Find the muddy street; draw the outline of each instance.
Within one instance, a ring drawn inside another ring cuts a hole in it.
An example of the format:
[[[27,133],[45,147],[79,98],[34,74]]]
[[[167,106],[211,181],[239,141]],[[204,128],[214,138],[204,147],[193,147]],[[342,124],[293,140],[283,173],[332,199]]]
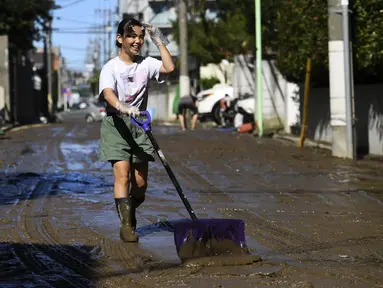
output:
[[[182,265],[176,253],[173,236],[165,222],[189,217],[165,170],[158,159],[150,165],[149,184],[146,200],[138,210],[138,244],[122,243],[119,238],[119,222],[113,197],[113,176],[110,164],[99,161],[99,123],[88,124],[75,122],[13,131],[0,138],[0,287],[253,287],[383,287],[383,161],[370,159],[354,162],[333,158],[325,150],[299,149],[288,142],[272,139],[258,139],[251,136],[218,131],[212,128],[182,133],[177,126],[155,126],[152,131],[199,218],[236,218],[245,220],[247,241],[254,260],[249,263],[207,262],[202,265]]]

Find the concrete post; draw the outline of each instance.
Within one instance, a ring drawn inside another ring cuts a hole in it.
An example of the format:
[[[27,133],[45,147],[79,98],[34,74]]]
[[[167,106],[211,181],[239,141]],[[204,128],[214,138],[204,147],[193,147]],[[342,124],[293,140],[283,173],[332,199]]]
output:
[[[4,109],[4,116],[6,121],[11,121],[10,109],[11,105],[10,92],[9,66],[8,43],[8,36],[4,36],[0,36],[0,88],[2,92],[0,96],[1,97],[0,102],[0,111]]]
[[[186,0],[180,0],[179,3],[179,10],[178,8],[179,13],[178,17],[179,21],[180,37],[180,41],[179,45],[180,49],[180,97],[189,96],[190,94],[190,83],[188,71],[188,45],[187,14]]]
[[[58,53],[58,60],[57,77],[57,88],[58,100],[57,98],[58,103],[63,104],[64,101],[62,95],[62,62],[61,53]]]
[[[354,124],[348,122],[352,121],[353,117],[345,117],[348,115],[353,115],[353,112],[348,110],[354,105],[346,105],[353,102],[352,98],[353,93],[345,93],[350,91],[350,78],[352,67],[345,62],[345,56],[350,57],[350,55],[345,55],[345,50],[343,30],[343,21],[341,5],[343,0],[328,0],[329,16],[329,58],[330,80],[330,101],[331,115],[332,137],[332,155],[336,157],[349,158],[354,158],[355,152],[354,140],[350,142],[354,135],[353,129],[350,129],[350,124],[353,128]]]
[[[50,115],[50,116],[54,116],[52,114],[54,111],[53,102],[52,89],[52,57],[53,53],[52,48],[52,23],[49,19],[48,25],[47,36],[46,34],[48,47],[47,52],[47,65],[46,69],[47,73],[47,80],[48,88],[47,86],[48,92],[48,111]]]
[[[256,93],[256,97],[257,101],[254,118],[257,119],[258,134],[259,138],[263,136],[263,100],[262,65],[263,61],[262,60],[262,34],[261,19],[262,15],[261,10],[261,0],[255,0],[255,5],[256,29],[256,79],[257,83],[256,86],[257,88]]]
[[[118,0],[118,5],[119,3],[118,10],[119,14],[120,12],[119,17],[120,17],[119,20],[120,22],[122,19],[122,17],[123,13],[127,13],[127,0]]]

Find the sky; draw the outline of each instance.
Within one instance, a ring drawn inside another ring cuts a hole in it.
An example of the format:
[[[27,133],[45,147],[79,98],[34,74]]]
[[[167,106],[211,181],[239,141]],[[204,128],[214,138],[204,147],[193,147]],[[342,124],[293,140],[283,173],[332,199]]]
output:
[[[87,32],[90,28],[103,25],[104,23],[104,17],[98,10],[111,9],[114,13],[117,0],[56,0],[56,4],[62,6],[62,8],[53,11],[53,19],[52,26],[53,30],[52,39],[52,44],[54,47],[59,46],[69,68],[78,71],[85,71],[85,62],[87,51],[86,49],[89,42],[97,37],[102,37],[101,40],[103,40],[104,34],[77,33],[80,32]],[[111,42],[112,52],[114,51],[113,38]],[[114,22],[116,16],[112,15],[112,22]],[[40,42],[37,46],[43,46]],[[113,27],[112,36],[115,29],[114,27]],[[103,52],[103,47],[101,47],[101,52]],[[54,30],[58,28],[57,32]]]

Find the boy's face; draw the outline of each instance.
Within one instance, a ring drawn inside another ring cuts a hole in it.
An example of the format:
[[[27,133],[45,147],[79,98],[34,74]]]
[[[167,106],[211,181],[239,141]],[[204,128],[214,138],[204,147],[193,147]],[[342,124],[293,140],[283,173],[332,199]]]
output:
[[[122,44],[122,48],[125,52],[126,53],[130,55],[138,55],[144,43],[145,33],[145,31],[143,27],[137,26],[133,26],[131,32],[127,32],[123,38],[119,33],[117,36],[117,41]]]

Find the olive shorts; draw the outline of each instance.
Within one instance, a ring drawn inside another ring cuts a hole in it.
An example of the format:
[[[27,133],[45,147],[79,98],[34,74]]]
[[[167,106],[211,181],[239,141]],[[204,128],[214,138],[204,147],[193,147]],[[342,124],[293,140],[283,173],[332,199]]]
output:
[[[143,129],[134,125],[129,116],[121,115],[114,115],[110,116],[106,116],[103,120],[101,126],[101,133],[100,148],[101,160],[106,161],[117,161],[122,160],[129,161],[132,163],[139,163],[151,161],[154,161],[154,157],[155,151],[148,137]],[[145,119],[141,117],[141,121]],[[136,118],[140,120],[140,117]]]

